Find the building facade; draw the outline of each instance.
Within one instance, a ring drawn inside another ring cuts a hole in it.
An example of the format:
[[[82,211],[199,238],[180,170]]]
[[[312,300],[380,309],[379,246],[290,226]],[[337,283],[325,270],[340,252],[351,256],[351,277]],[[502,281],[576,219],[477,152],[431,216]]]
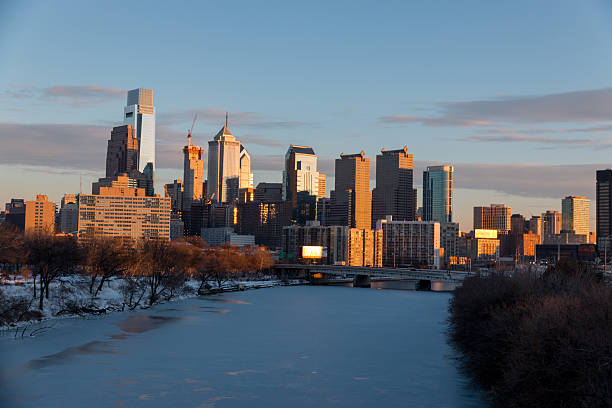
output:
[[[579,235],[585,235],[588,237],[590,229],[590,201],[584,197],[574,196],[566,196],[562,201],[562,230],[571,231]]]
[[[24,229],[25,233],[47,233],[51,234],[55,233],[55,203],[48,201],[47,196],[46,195],[38,194],[35,201],[25,201],[25,224]]]
[[[263,202],[277,202],[282,201],[282,183],[275,183],[263,182],[258,184],[254,191],[254,201]]]
[[[199,146],[189,144],[183,148],[184,160],[184,175],[183,182],[182,205],[182,211],[189,211],[193,202],[195,201],[202,200],[203,196],[204,181],[203,166],[203,158],[204,150]],[[188,141],[191,142],[191,137]]]
[[[557,211],[549,210],[542,214],[542,240],[544,244],[554,243],[557,235],[560,234],[562,227],[562,214]]]
[[[405,145],[403,149],[393,150],[388,150],[382,149],[380,154],[376,156],[376,186],[372,192],[372,220],[371,225],[373,229],[376,225],[378,220],[383,219],[388,215],[392,216],[395,221],[412,221],[415,219],[416,205],[416,191],[413,187],[413,155],[408,153],[408,149]]]
[[[170,240],[171,199],[167,198],[146,196],[144,189],[138,188],[128,188],[121,186],[114,186],[110,187],[100,187],[100,194],[94,195],[79,194],[78,199],[79,214],[78,233],[79,240],[86,240],[96,236],[119,236],[131,239],[155,239]]]
[[[612,234],[612,169],[607,169],[605,170],[598,170],[596,173],[596,235],[598,248],[610,250],[612,246],[609,241],[610,241]]]
[[[319,184],[321,180],[325,180],[317,170],[317,157],[312,147],[294,145],[290,145],[285,155],[285,169],[283,170],[282,193],[282,199],[291,202],[293,208],[297,208],[298,193],[304,191],[308,192],[308,195],[319,197],[321,192]],[[323,190],[325,189],[325,185],[323,185]]]
[[[491,204],[490,206],[474,207],[473,220],[473,229],[494,229],[503,234],[507,233],[511,228],[510,217],[511,219],[511,208],[503,204]]]
[[[111,133],[111,137],[107,144],[106,167],[106,177],[111,178],[119,174],[130,172],[134,170],[139,170],[139,141],[137,137],[135,128],[131,125],[125,125],[114,127]]]
[[[369,189],[370,167],[370,160],[365,157],[365,153],[363,150],[361,153],[348,155],[341,154],[340,158],[335,160],[335,188],[331,195],[331,201],[330,214],[328,222],[332,225],[348,226],[352,228],[367,229],[371,228],[371,193]]]
[[[226,121],[225,125],[215,136],[213,140],[208,142],[209,144],[207,194],[212,201],[223,203],[228,202],[233,202],[238,199],[240,184],[240,150],[241,144],[233,135],[228,128],[228,120],[226,114]]]
[[[254,235],[256,244],[266,246],[273,250],[281,247],[282,228],[291,224],[291,217],[292,211],[290,202],[283,201],[279,202],[258,202],[254,201],[245,203],[238,204],[236,216],[236,232],[243,235]]]
[[[130,125],[134,130],[138,143],[138,170],[144,174],[152,180],[154,180],[155,164],[155,108],[154,104],[153,91],[148,89],[140,88],[128,91],[127,100],[127,105],[124,109],[124,125]]]
[[[453,191],[453,178],[454,170],[453,166],[445,165],[443,166],[429,166],[423,173],[423,221],[437,221],[443,223],[452,223]]]
[[[76,194],[65,194],[61,201],[61,207],[59,213],[59,219],[60,231],[64,233],[76,233],[78,230],[78,200]]]
[[[377,230],[382,230],[382,265],[386,267],[429,267],[440,268],[440,223],[433,221],[395,221],[389,216],[384,219],[377,222]]]

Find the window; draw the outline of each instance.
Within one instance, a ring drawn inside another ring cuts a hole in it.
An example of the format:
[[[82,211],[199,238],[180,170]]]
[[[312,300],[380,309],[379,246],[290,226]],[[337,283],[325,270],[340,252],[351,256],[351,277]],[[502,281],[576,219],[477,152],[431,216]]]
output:
[[[133,116],[133,112],[129,112],[125,114],[126,118],[128,118]]]

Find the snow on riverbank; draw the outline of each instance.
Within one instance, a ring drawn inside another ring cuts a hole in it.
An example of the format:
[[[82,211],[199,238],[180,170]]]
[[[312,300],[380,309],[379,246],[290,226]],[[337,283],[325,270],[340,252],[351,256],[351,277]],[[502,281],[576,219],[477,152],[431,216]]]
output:
[[[49,299],[45,298],[40,320],[56,319],[64,317],[73,317],[77,315],[100,314],[133,309],[145,309],[149,307],[147,298],[148,294],[145,288],[140,303],[135,307],[131,307],[125,287],[128,280],[121,278],[112,278],[106,281],[101,291],[94,297],[89,291],[90,281],[88,277],[80,276],[67,276],[52,282],[49,288]],[[38,311],[38,298],[33,298],[34,290],[31,280],[25,281],[20,277],[14,277],[0,283],[0,296],[10,302],[21,300],[26,300],[30,303],[29,310]],[[261,280],[237,280],[224,282],[220,289],[224,291],[255,289],[278,286],[305,284],[300,280],[282,281],[272,277],[265,277]],[[172,297],[160,299],[156,304],[169,302],[198,296],[200,281],[188,280]],[[32,322],[27,320],[9,324],[11,327],[22,326]],[[209,281],[210,288],[218,289],[217,284]],[[36,291],[39,296],[39,288],[37,284]],[[0,328],[8,326],[0,323]]]

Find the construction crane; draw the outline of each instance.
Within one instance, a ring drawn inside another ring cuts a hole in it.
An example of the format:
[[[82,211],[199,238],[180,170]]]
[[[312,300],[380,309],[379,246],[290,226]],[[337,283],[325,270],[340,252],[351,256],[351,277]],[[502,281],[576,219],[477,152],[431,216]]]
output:
[[[192,132],[195,125],[195,123],[197,119],[197,112],[194,116],[191,128],[190,129],[188,132],[188,145],[191,146],[192,144]]]

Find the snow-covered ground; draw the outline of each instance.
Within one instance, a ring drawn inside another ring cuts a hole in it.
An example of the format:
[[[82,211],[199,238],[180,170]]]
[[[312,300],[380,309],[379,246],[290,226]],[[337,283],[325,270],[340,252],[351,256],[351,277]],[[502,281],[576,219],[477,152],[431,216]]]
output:
[[[49,299],[44,299],[42,314],[42,319],[55,319],[74,315],[72,311],[76,307],[93,309],[106,313],[131,309],[127,301],[125,292],[122,288],[126,282],[123,278],[111,278],[105,282],[101,291],[94,297],[89,291],[90,282],[89,277],[76,275],[62,277],[51,283],[49,289]],[[20,275],[9,277],[0,283],[1,296],[6,298],[31,300],[30,310],[38,310],[38,298],[34,298],[32,280],[24,280]],[[257,280],[232,280],[222,283],[221,289],[225,291],[255,289],[285,285],[294,285],[303,284],[304,281],[295,280],[291,281],[281,281],[272,276]],[[169,300],[162,298],[157,304],[198,296],[198,292],[201,282],[194,280],[188,280],[182,288]],[[146,291],[136,309],[148,308],[148,294]],[[210,288],[218,289],[216,282],[209,281]],[[29,322],[17,322],[18,327]],[[40,288],[37,283],[36,288],[38,296]],[[100,281],[97,281],[93,291]]]

